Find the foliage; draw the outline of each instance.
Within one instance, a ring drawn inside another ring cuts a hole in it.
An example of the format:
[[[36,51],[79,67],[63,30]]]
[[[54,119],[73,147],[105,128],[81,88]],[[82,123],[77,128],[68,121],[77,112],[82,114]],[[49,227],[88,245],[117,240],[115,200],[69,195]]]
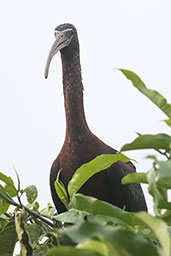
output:
[[[123,146],[120,151],[143,149],[151,149],[158,152],[167,159],[161,161],[154,155],[147,156],[153,160],[152,168],[145,173],[135,173],[125,176],[122,180],[123,184],[135,182],[148,184],[148,190],[153,198],[155,217],[145,212],[131,213],[95,198],[82,195],[78,193],[79,189],[91,176],[100,171],[104,170],[118,160],[128,162],[130,159],[120,153],[115,155],[103,155],[99,156],[88,163],[81,166],[76,172],[66,188],[60,180],[60,174],[62,170],[59,172],[55,185],[58,195],[68,210],[65,213],[57,214],[55,208],[48,203],[47,207],[41,210],[37,201],[38,192],[34,185],[29,186],[24,189],[20,189],[20,181],[17,173],[18,184],[17,188],[11,178],[0,172],[0,256],[12,256],[17,240],[20,244],[20,255],[34,255],[39,256],[43,255],[52,256],[58,255],[101,256],[127,256],[131,255],[140,256],[148,255],[153,256],[171,256],[171,203],[168,198],[168,194],[171,189],[171,139],[170,135],[164,134],[138,134],[138,137],[132,142]],[[155,91],[148,89],[142,81],[137,75],[130,71],[121,69],[121,71],[126,77],[132,81],[133,85],[145,95],[161,109],[166,114],[169,119],[163,120],[167,125],[171,126],[171,109],[170,105],[162,95]],[[24,193],[29,204],[25,205],[22,202]],[[9,205],[13,205],[14,209],[12,213],[9,210]]]

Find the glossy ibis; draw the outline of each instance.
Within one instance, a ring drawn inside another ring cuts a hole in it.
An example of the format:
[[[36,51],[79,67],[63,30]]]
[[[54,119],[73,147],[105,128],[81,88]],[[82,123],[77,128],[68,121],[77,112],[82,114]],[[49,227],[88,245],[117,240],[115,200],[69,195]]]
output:
[[[63,87],[66,121],[66,134],[63,146],[58,156],[52,165],[50,175],[50,184],[52,197],[57,210],[60,213],[66,211],[65,207],[61,202],[56,193],[54,185],[58,171],[61,169],[60,179],[64,184],[66,186],[77,168],[78,168],[83,164],[88,162],[100,154],[115,154],[118,152],[104,143],[91,132],[88,126],[85,118],[83,102],[83,86],[82,82],[81,71],[79,47],[79,43],[76,28],[70,24],[61,24],[55,30],[55,37],[56,39],[50,51],[47,61],[45,71],[45,78],[47,78],[50,63],[54,55],[59,51],[61,53],[63,77]],[[83,194],[93,196],[101,200],[103,200],[128,211],[134,211],[147,210],[144,196],[140,184],[135,184],[121,185],[121,178],[129,173],[136,172],[134,165],[131,162],[125,163],[119,161],[110,167],[110,168],[95,175],[88,180],[79,191]]]

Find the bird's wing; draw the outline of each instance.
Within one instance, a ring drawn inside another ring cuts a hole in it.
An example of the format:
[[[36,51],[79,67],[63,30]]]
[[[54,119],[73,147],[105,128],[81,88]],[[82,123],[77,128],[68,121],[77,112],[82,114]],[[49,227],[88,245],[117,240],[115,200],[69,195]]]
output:
[[[142,210],[147,211],[147,208],[143,192],[141,187],[140,184],[136,183],[132,183],[124,185],[121,183],[121,179],[126,175],[129,173],[135,172],[135,168],[133,164],[130,162],[131,163],[127,163],[119,162],[119,161],[113,165],[108,169],[106,173],[109,184],[113,198],[114,202],[116,202],[116,206],[117,206],[124,209],[128,211],[140,211]]]

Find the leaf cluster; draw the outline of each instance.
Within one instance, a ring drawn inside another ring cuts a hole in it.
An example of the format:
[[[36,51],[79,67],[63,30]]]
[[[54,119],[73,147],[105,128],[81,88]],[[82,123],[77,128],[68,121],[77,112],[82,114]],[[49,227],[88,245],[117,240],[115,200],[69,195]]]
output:
[[[161,161],[154,154],[147,157],[153,159],[152,168],[145,173],[133,173],[126,176],[122,179],[122,184],[133,183],[144,183],[148,184],[148,190],[153,198],[155,215],[153,216],[145,212],[132,213],[116,207],[108,203],[78,193],[80,188],[92,175],[106,169],[119,160],[125,162],[131,161],[126,156],[120,153],[113,155],[102,155],[97,157],[88,163],[83,165],[77,170],[68,184],[67,189],[60,180],[60,171],[55,182],[55,187],[59,197],[68,210],[65,213],[57,214],[55,208],[48,203],[47,207],[41,210],[37,201],[38,192],[35,186],[31,185],[23,189],[20,188],[20,181],[17,173],[18,186],[16,188],[12,179],[1,172],[0,175],[0,255],[12,256],[17,240],[20,244],[20,255],[35,255],[40,256],[45,255],[50,256],[61,255],[98,256],[142,256],[146,255],[155,256],[171,256],[171,203],[169,200],[168,195],[171,189],[171,136],[167,134],[145,134],[143,135],[138,133],[138,137],[134,141],[123,146],[120,151],[147,149],[152,149],[166,159]],[[171,106],[161,94],[153,90],[148,89],[142,81],[137,75],[130,71],[121,69],[121,72],[129,79],[138,90],[146,96],[167,115],[166,124],[171,126]],[[27,205],[23,205],[23,197],[26,196]],[[10,212],[10,205],[14,206],[13,212]]]

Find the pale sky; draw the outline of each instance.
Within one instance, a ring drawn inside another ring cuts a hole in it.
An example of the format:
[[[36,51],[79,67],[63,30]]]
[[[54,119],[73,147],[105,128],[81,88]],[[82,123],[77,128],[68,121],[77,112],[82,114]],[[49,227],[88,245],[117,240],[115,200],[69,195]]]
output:
[[[32,184],[37,186],[39,193],[38,201],[41,203],[41,207],[45,207],[48,202],[52,202],[50,194],[49,181],[49,175],[51,164],[58,154],[64,141],[65,129],[65,123],[62,87],[60,54],[56,55],[52,61],[48,79],[44,80],[44,69],[47,57],[51,46],[54,41],[54,28],[59,24],[69,22],[77,27],[80,44],[82,72],[84,88],[84,95],[85,109],[87,121],[92,132],[109,145],[118,150],[124,144],[132,141],[136,136],[135,132],[156,134],[162,132],[169,133],[170,129],[160,121],[167,117],[134,88],[116,68],[122,68],[129,69],[137,73],[149,88],[159,91],[171,102],[171,77],[170,73],[171,61],[171,39],[170,35],[171,19],[171,0],[132,0],[128,1],[104,0],[88,0],[84,1],[76,0],[61,1],[53,0],[47,1],[39,0],[35,1],[7,0],[2,2],[0,10],[1,38],[0,58],[1,68],[0,107],[0,122],[1,126],[0,139],[0,171],[10,176],[16,180],[13,167],[16,168],[21,180],[22,188]],[[155,153],[149,149],[148,151],[139,151],[125,152],[126,155],[138,161],[136,165],[137,171],[146,171],[151,168],[151,161],[143,159],[145,155]],[[145,194],[150,212],[152,212],[152,202],[145,189]]]

